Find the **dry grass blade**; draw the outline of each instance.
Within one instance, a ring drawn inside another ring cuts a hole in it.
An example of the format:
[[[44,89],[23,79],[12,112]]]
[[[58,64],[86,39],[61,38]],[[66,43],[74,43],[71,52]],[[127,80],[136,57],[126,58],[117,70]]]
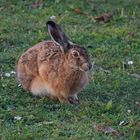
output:
[[[37,3],[33,3],[31,6],[32,9],[35,9],[39,7],[40,5]]]
[[[103,14],[99,16],[94,18],[96,21],[103,22],[107,22],[111,20],[109,19],[111,19],[113,15],[109,13],[103,13]]]
[[[80,7],[76,8],[75,7],[74,12],[77,14],[86,15],[86,13],[84,13]]]
[[[112,134],[114,136],[118,137],[122,137],[123,136],[122,133],[119,132],[111,127],[103,125],[94,125],[93,127],[99,131],[104,133],[107,134]]]

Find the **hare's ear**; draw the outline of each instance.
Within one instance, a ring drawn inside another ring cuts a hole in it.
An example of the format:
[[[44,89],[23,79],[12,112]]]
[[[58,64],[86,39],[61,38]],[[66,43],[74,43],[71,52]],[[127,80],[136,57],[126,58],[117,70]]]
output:
[[[70,48],[69,39],[68,38],[59,25],[52,21],[49,21],[45,24],[47,24],[48,31],[50,35],[53,40],[54,41],[58,44],[59,44],[63,47],[64,51],[66,51]]]

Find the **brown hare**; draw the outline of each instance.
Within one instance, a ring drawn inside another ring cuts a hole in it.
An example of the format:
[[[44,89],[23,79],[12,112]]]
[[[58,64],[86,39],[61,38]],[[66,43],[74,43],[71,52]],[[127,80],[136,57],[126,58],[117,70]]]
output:
[[[92,66],[91,63],[87,50],[85,48],[71,42],[63,31],[59,25],[52,21],[48,21],[47,24],[48,32],[52,39],[53,40],[47,41],[45,41],[41,42],[30,48],[24,53],[21,56],[18,62],[17,69],[17,76],[20,83],[24,89],[30,91],[33,95],[38,96],[48,96],[52,98],[58,99],[61,103],[78,103],[79,101],[77,95],[80,90],[83,89],[88,82],[89,78],[88,74],[88,70],[90,70]]]

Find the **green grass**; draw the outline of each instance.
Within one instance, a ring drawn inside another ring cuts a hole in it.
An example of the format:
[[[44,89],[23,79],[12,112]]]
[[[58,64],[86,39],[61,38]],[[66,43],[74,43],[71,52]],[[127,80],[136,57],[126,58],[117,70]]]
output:
[[[140,102],[140,80],[135,78],[130,75],[135,73],[140,75],[140,2],[137,0],[85,0],[70,0],[66,1],[62,0],[37,0],[41,3],[38,8],[32,8],[32,4],[38,1],[5,0],[0,0],[0,71],[1,75],[0,82],[0,140],[47,140],[64,140],[108,140],[119,139],[110,134],[108,136],[92,127],[96,124],[105,124],[124,134],[122,139],[127,140],[138,140],[140,137],[140,109],[134,102]],[[10,77],[4,76],[4,73],[16,70],[16,66],[18,58],[24,51],[40,41],[49,39],[45,23],[52,15],[56,16],[56,20],[60,23],[73,41],[84,46],[92,46],[92,48],[88,48],[90,54],[95,64],[94,68],[91,73],[94,74],[94,79],[79,95],[81,104],[77,105],[71,105],[63,104],[44,98],[39,99],[31,96],[30,94],[22,90],[18,85],[15,74]],[[104,23],[95,22],[92,18],[100,15],[105,12],[110,12],[115,14],[110,22]],[[76,13],[73,9],[80,8],[86,15]],[[118,125],[122,121],[128,122],[128,125]],[[126,65],[129,60],[133,60],[133,65]],[[15,119],[16,115],[22,117],[19,121]],[[130,114],[127,110],[131,110]]]

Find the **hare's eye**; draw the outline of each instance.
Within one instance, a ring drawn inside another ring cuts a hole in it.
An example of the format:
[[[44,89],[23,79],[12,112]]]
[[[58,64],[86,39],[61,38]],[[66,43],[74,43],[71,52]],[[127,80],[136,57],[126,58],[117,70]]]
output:
[[[73,55],[74,57],[78,57],[79,56],[79,52],[75,51],[74,50]]]

